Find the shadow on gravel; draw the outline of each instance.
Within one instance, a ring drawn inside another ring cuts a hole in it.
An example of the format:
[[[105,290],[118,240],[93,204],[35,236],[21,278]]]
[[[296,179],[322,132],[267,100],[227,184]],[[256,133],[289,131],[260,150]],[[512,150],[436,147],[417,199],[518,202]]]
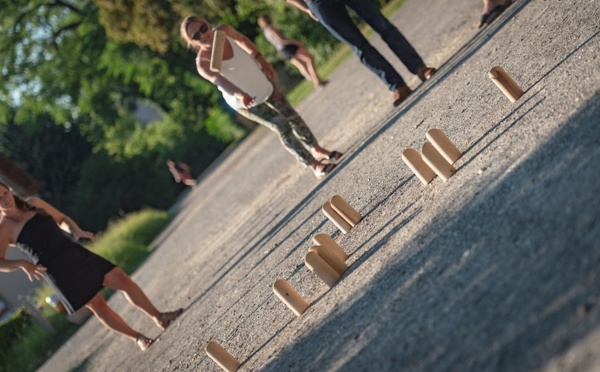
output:
[[[531,371],[542,367],[599,328],[600,273],[597,268],[600,258],[600,200],[597,196],[600,191],[600,130],[597,125],[600,119],[600,94],[597,93],[546,142],[521,163],[484,188],[454,216],[440,216],[422,229],[423,235],[404,246],[407,258],[393,262],[372,281],[369,291],[353,302],[339,305],[329,317],[297,341],[263,369],[267,371],[300,370],[366,370],[466,371]],[[398,230],[381,237],[381,245]]]

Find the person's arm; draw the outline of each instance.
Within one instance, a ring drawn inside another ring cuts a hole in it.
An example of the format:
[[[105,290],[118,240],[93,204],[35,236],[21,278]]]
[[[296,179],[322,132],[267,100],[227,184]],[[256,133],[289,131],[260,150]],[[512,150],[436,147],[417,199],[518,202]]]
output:
[[[288,3],[292,5],[311,16],[315,21],[319,22],[319,20],[312,12],[308,7],[305,2],[304,0],[286,0]]]
[[[4,223],[0,223],[0,272],[12,272],[20,269],[23,270],[31,282],[35,279],[41,280],[46,269],[43,265],[36,265],[26,260],[19,259],[17,260],[9,260],[5,258],[6,251],[10,243],[8,225]]]
[[[51,205],[41,199],[36,197],[32,197],[27,200],[29,204],[43,210],[51,216],[59,226],[63,223],[67,225],[69,232],[73,235],[76,240],[83,238],[94,240],[94,234],[90,232],[82,230],[70,217],[61,212]]]

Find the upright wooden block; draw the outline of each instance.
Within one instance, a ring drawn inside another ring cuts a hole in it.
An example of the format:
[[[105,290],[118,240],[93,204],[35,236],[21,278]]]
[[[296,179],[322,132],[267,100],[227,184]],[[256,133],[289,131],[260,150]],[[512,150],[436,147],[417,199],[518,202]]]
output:
[[[214,72],[220,72],[221,67],[226,36],[225,31],[215,30],[214,33],[212,49],[210,64],[210,70]]]
[[[402,156],[403,160],[415,174],[424,185],[428,184],[436,177],[436,173],[426,164],[421,156],[415,149],[410,148],[403,151]]]
[[[427,138],[444,158],[451,164],[455,163],[462,155],[461,151],[459,150],[441,130],[437,129],[432,129],[426,132],[426,136]]]
[[[326,234],[319,234],[313,237],[313,242],[317,245],[324,246],[332,250],[339,256],[342,261],[346,261],[348,254],[344,251],[342,247],[339,246],[335,240]]]
[[[333,287],[337,281],[341,278],[341,275],[336,271],[315,251],[312,251],[307,253],[305,257],[305,262],[306,266],[322,280],[330,287]]]
[[[492,80],[511,102],[515,102],[523,95],[523,91],[503,68],[499,66],[494,66],[488,73],[488,75]]]
[[[334,210],[341,216],[353,227],[362,219],[362,216],[339,195],[334,195],[331,200],[331,204]]]
[[[325,262],[339,274],[342,275],[348,268],[344,261],[332,250],[325,246],[314,246],[308,249],[308,253],[313,251],[318,253]]]
[[[206,352],[210,358],[214,361],[227,372],[234,372],[238,370],[241,364],[219,344],[215,341],[211,341],[206,347]]]
[[[296,316],[300,316],[311,305],[306,301],[302,297],[288,282],[283,279],[278,279],[273,285],[273,291],[296,315]]]
[[[422,155],[423,159],[432,170],[441,178],[446,182],[455,172],[455,170],[435,148],[431,143],[427,142],[423,146],[422,151]]]
[[[326,217],[332,222],[346,235],[352,227],[347,221],[334,210],[330,202],[325,202],[322,207],[322,210]]]

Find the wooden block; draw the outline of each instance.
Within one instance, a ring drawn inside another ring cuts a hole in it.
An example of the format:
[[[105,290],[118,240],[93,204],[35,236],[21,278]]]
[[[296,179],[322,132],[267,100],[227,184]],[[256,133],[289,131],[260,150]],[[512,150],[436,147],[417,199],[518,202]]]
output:
[[[234,372],[238,370],[242,363],[239,362],[224,349],[221,345],[214,341],[210,341],[205,350],[209,357],[214,361],[227,372]]]
[[[341,275],[349,268],[345,263],[334,251],[329,248],[325,246],[314,246],[309,248],[308,252],[316,251],[322,259],[332,268],[339,274]]]
[[[424,185],[428,184],[436,177],[436,173],[426,164],[421,156],[415,149],[410,148],[403,151],[402,156],[403,161],[407,164],[410,168]]]
[[[346,235],[352,227],[347,221],[334,210],[330,202],[325,202],[322,207],[322,210],[326,217],[332,222]]]
[[[316,245],[325,246],[332,250],[340,257],[342,261],[347,261],[345,260],[349,257],[343,249],[343,248],[338,245],[333,238],[326,234],[319,234],[313,237],[313,241]]]
[[[422,152],[422,157],[426,164],[441,178],[446,182],[455,172],[455,170],[435,148],[431,143],[427,142],[423,145]]]
[[[438,129],[432,129],[426,132],[426,136],[427,138],[444,158],[451,164],[455,163],[462,155],[462,154],[458,149],[442,131]]]
[[[306,266],[322,280],[330,287],[333,287],[337,281],[341,278],[341,275],[336,271],[315,251],[312,251],[307,253],[305,257],[305,262]]]
[[[296,315],[296,316],[300,316],[310,305],[307,301],[305,301],[299,293],[286,281],[282,279],[278,279],[273,285],[273,291]]]
[[[488,75],[492,80],[511,102],[515,102],[523,95],[523,91],[503,68],[499,66],[494,66],[488,73]]]
[[[225,31],[215,30],[214,33],[212,49],[210,64],[210,70],[214,72],[220,72],[221,67],[226,36]]]
[[[341,216],[353,227],[362,219],[362,216],[351,206],[339,195],[334,195],[331,200],[331,204],[334,210]]]

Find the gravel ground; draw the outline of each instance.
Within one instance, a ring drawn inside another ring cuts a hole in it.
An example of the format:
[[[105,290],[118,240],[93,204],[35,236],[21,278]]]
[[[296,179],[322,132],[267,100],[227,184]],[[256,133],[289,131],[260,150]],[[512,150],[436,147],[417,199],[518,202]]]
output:
[[[423,85],[392,57],[377,35],[371,39],[393,61],[415,92],[402,106],[392,110],[390,92],[353,57],[332,74],[329,85],[311,96],[298,108],[324,146],[347,153],[332,175],[320,181],[297,165],[268,130],[258,129],[202,176],[202,182],[175,206],[176,219],[157,241],[154,253],[133,276],[160,308],[186,307],[186,313],[163,334],[117,295],[109,303],[135,327],[159,340],[145,353],[140,352],[132,342],[107,331],[93,318],[39,370],[44,371],[217,371],[221,370],[203,351],[208,341],[217,340],[242,363],[241,371],[533,371],[600,371],[600,362],[600,142],[600,0],[518,0],[494,23],[480,32],[475,28],[481,9],[481,0],[409,0],[392,19],[430,65],[442,67],[433,79]],[[455,165],[457,173],[445,183],[438,178],[424,187],[400,159],[404,148],[421,149],[426,130],[441,128],[465,154]],[[303,261],[313,235],[327,232],[349,253],[349,269],[334,287],[329,288],[308,270]],[[321,214],[320,205],[339,193],[365,217],[349,234],[342,234]],[[285,278],[312,306],[298,318],[274,296],[270,287],[277,278]],[[486,76],[494,65],[503,66],[526,92],[515,104],[509,102]]]

